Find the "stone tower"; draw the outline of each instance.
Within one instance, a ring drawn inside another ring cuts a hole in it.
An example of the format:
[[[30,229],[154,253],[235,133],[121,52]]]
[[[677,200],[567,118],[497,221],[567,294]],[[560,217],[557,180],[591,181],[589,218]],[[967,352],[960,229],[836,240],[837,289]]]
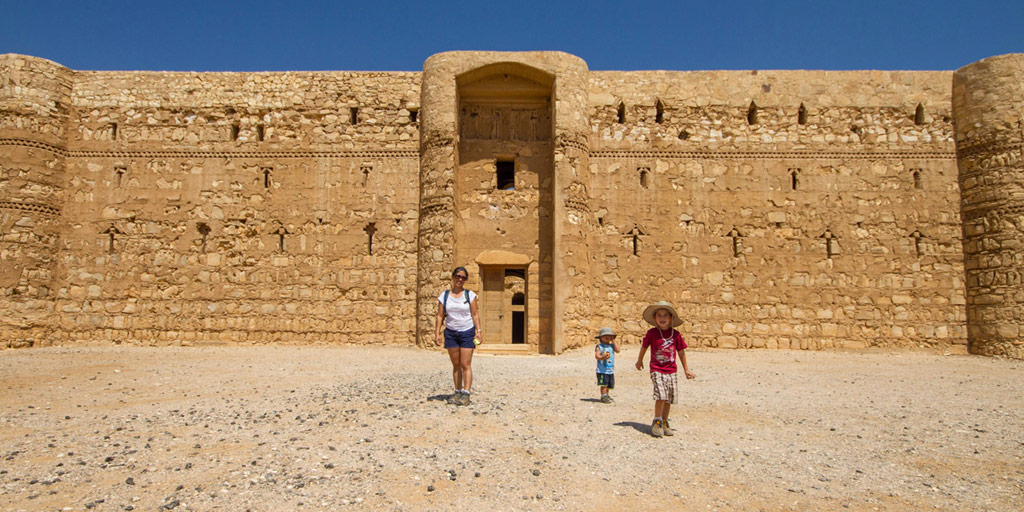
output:
[[[564,339],[587,335],[576,333],[572,325],[563,325],[564,318],[579,300],[589,260],[586,223],[586,186],[581,177],[588,164],[588,118],[582,114],[587,108],[588,68],[580,58],[559,52],[446,52],[429,57],[424,66],[421,96],[420,222],[418,252],[418,338],[432,338],[438,291],[445,288],[454,265],[469,266],[471,288],[480,291],[483,307],[481,313],[485,342],[500,342],[499,333],[505,332],[550,354],[562,351]]]
[[[65,179],[65,153],[64,149],[72,84],[72,71],[48,60],[24,56],[0,61],[0,109],[5,112],[3,136],[4,157],[0,162],[0,231],[4,239],[3,263],[0,267],[0,287],[8,292],[0,303],[0,317],[5,318],[5,328],[0,329],[0,346],[29,346],[39,339],[45,339],[54,325],[54,300],[57,293],[54,284],[59,258],[60,221]]]
[[[953,80],[953,106],[960,185],[967,306],[968,346],[971,353],[1024,358],[1024,208],[1024,60],[1024,54],[1010,54],[988,58],[966,66],[955,72]]]

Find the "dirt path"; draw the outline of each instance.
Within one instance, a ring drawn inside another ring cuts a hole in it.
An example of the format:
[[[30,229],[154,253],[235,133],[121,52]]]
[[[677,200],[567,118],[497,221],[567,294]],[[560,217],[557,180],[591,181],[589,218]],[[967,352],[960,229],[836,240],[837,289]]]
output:
[[[51,348],[0,352],[0,510],[443,510],[479,508],[485,510],[1017,510],[1024,497],[1024,363],[979,357],[897,352],[687,351],[698,380],[681,383],[683,400],[673,409],[674,438],[653,439],[647,435],[653,405],[648,374],[631,369],[638,349],[630,345],[618,356],[615,404],[598,403],[592,352],[587,349],[556,356],[476,356],[474,404],[464,408],[444,404],[450,385],[450,365],[440,351],[378,347]]]

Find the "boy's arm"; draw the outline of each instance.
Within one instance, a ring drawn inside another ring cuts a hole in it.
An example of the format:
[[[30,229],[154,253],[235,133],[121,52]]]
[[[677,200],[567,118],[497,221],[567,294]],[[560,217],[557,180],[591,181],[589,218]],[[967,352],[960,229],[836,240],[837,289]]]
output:
[[[644,356],[647,350],[647,346],[642,346],[636,362],[635,366],[637,370],[643,370],[644,366],[643,361]]]
[[[613,340],[613,344],[614,352],[616,353],[618,353],[622,350],[620,350],[620,345],[618,339],[616,338],[617,339]]]
[[[598,360],[602,360],[605,358],[601,356],[603,355],[599,345],[595,345],[595,359]]]
[[[679,358],[683,368],[685,375],[687,379],[693,379],[697,376],[689,370],[685,353],[685,350],[678,350]]]

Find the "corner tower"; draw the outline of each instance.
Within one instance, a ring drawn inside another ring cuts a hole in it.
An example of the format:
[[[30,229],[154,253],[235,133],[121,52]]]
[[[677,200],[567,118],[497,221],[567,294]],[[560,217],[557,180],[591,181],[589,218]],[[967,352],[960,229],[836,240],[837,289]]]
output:
[[[48,344],[55,317],[54,309],[56,292],[53,285],[60,252],[60,221],[63,198],[66,150],[65,143],[71,92],[72,71],[49,60],[19,55],[0,55],[0,185],[0,347],[18,347]]]
[[[968,345],[970,353],[1024,358],[1024,154],[1024,54],[1009,54],[985,59],[963,67],[954,73],[952,102],[955,125],[961,204],[966,282]]]
[[[432,340],[437,296],[448,284],[448,274],[454,266],[467,265],[471,274],[470,288],[480,293],[484,339],[489,344],[526,344],[545,354],[561,352],[563,337],[572,335],[562,321],[566,312],[585,299],[583,281],[589,261],[586,224],[587,184],[579,181],[588,164],[587,67],[581,59],[561,52],[449,52],[432,56],[425,62],[421,90],[421,132],[418,338],[421,345]]]

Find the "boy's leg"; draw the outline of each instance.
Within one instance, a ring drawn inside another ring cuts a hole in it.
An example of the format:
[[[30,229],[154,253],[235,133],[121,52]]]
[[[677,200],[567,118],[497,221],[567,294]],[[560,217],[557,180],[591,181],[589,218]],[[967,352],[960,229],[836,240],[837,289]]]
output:
[[[655,418],[659,418],[663,419],[666,417],[662,415],[665,414],[667,410],[667,404],[665,400],[655,400],[655,408],[654,412]]]
[[[608,389],[607,386],[601,386],[600,389],[600,393],[602,396],[607,394],[608,393]]]

